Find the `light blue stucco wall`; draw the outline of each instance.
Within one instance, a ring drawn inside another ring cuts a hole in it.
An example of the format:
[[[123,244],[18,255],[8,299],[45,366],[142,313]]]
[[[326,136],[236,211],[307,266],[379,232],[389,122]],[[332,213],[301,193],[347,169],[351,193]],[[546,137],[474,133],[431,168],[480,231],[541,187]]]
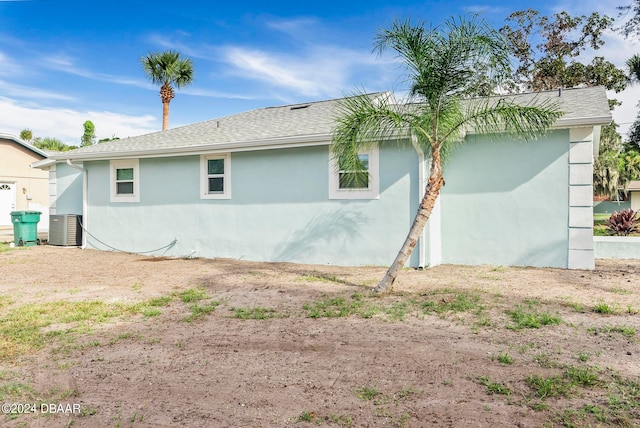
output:
[[[454,151],[444,170],[445,185],[442,191],[442,241],[443,263],[464,264],[518,265],[560,267],[567,267],[568,261],[569,174],[568,167],[569,130],[558,130],[550,133],[542,139],[529,142],[492,140],[486,137],[471,136]]]
[[[82,199],[83,195],[82,172],[63,163],[58,163],[56,166],[56,197],[55,202],[56,214],[77,214],[82,215],[83,207]]]
[[[107,249],[98,239],[118,249],[136,252],[151,250],[167,245],[175,238],[178,243],[165,254],[174,256],[225,257],[263,261],[281,261],[343,265],[387,265],[391,263],[407,234],[418,204],[418,156],[409,144],[401,149],[395,146],[380,149],[380,198],[376,200],[328,200],[329,148],[325,146],[231,153],[232,198],[228,200],[200,200],[200,156],[140,159],[140,203],[113,203],[109,201],[109,161],[84,162],[88,173],[88,212],[86,224],[90,234],[87,241],[89,247]],[[417,250],[410,259],[411,266],[420,264]]]

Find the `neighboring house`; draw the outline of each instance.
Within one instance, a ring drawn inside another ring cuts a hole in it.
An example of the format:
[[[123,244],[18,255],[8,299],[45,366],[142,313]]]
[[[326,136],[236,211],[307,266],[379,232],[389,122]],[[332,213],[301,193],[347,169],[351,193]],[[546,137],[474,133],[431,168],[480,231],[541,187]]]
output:
[[[48,231],[49,188],[47,172],[36,168],[32,168],[32,164],[47,158],[46,152],[31,145],[14,136],[0,133],[0,228],[12,228],[12,221],[10,213],[14,211],[41,211],[41,218],[37,227],[38,231]]]
[[[366,188],[349,188],[348,171],[339,171],[330,149],[337,104],[335,100],[260,109],[165,131],[90,146],[53,156],[58,170],[82,163],[83,171],[82,202],[74,205],[77,212],[82,204],[85,247],[141,252],[164,248],[154,254],[345,265],[387,265],[392,262],[409,229],[422,196],[429,166],[425,155],[414,148],[408,138],[393,145],[375,146],[361,153],[371,175]],[[506,137],[469,134],[445,166],[446,183],[431,218],[407,265],[415,267],[449,263],[593,268],[592,163],[598,148],[600,127],[612,121],[604,88],[599,87],[540,93],[540,97],[559,101],[565,114],[547,135],[535,141],[525,142]],[[519,102],[530,102],[534,94],[513,96]]]
[[[629,193],[630,204],[630,208],[636,211],[640,210],[640,180],[636,180],[630,182],[627,189]]]

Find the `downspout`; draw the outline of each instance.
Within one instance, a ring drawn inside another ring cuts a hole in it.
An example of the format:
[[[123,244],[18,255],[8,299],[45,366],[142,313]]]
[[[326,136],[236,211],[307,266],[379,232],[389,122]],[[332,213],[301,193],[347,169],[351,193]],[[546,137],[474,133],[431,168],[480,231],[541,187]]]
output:
[[[73,164],[70,159],[66,159],[66,164],[71,167],[82,172],[83,176],[83,193],[82,200],[83,198],[82,219],[82,228],[85,229],[88,227],[88,220],[87,216],[88,208],[87,202],[88,190],[88,177],[86,169],[76,164]],[[81,248],[85,249],[87,245],[87,234],[83,232],[82,235],[82,244]]]

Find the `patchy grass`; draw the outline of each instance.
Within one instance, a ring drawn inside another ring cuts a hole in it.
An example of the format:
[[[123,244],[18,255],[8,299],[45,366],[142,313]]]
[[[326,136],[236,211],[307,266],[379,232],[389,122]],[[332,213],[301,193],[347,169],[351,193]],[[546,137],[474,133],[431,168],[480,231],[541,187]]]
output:
[[[417,297],[413,296],[397,295],[393,297],[394,301],[389,301],[376,295],[357,293],[342,296],[328,297],[309,303],[304,303],[303,308],[308,318],[337,318],[355,316],[366,318],[376,317],[390,321],[404,321],[408,315],[420,316],[434,314],[445,317],[449,314],[456,313],[468,312],[480,317],[485,308],[479,293],[463,292],[455,292],[445,289],[431,292]],[[484,325],[489,325],[488,320],[484,320]]]
[[[561,324],[561,318],[558,316],[554,316],[546,312],[541,312],[537,309],[533,309],[530,303],[526,309],[523,305],[519,305],[514,309],[507,312],[514,324],[507,326],[507,328],[518,330],[526,328],[539,328],[542,326]]]
[[[512,395],[511,394],[511,390],[507,386],[502,383],[496,382],[492,382],[488,377],[483,376],[479,378],[480,383],[487,387],[487,394],[500,394],[508,396]]]
[[[190,288],[179,293],[178,296],[183,303],[190,303],[199,301],[205,299],[209,297],[207,291],[203,289],[196,289]]]
[[[422,392],[414,389],[413,387],[403,388],[390,393],[386,393],[373,386],[369,385],[361,388],[357,388],[354,392],[357,397],[373,406],[373,411],[376,416],[387,419],[390,423],[390,426],[401,427],[406,426],[411,416],[411,412],[408,411]]]
[[[160,297],[150,299],[147,303],[148,306],[156,307],[160,307],[167,306],[174,300],[171,296],[162,296]]]
[[[333,275],[313,274],[309,274],[307,275],[303,275],[297,278],[298,281],[311,282],[337,283],[343,282],[338,277]]]
[[[228,309],[233,312],[235,318],[246,320],[252,319],[253,320],[259,320],[277,318],[286,318],[291,315],[288,313],[280,313],[275,310],[276,309],[259,307],[254,307],[240,308],[232,307]]]
[[[611,305],[607,303],[603,302],[600,302],[594,306],[593,311],[596,313],[607,315],[610,314],[615,314],[619,312],[619,308],[615,305]]]
[[[525,381],[534,392],[537,398],[544,399],[552,397],[563,396],[567,397],[571,389],[571,384],[567,382],[560,376],[543,377],[539,375],[528,376]]]
[[[81,334],[91,333],[96,325],[123,318],[128,318],[140,314],[147,318],[155,318],[162,314],[161,308],[167,305],[177,297],[183,302],[190,303],[189,308],[190,314],[183,319],[189,323],[199,319],[214,311],[221,302],[213,301],[201,304],[202,299],[208,298],[206,291],[199,289],[188,289],[177,295],[157,297],[148,301],[128,304],[97,301],[83,301],[77,302],[63,301],[29,304],[7,309],[0,317],[0,361],[9,361],[19,356],[32,353],[42,348],[52,340],[61,343],[56,349],[67,353],[74,349],[89,346],[85,344],[75,344],[76,338]],[[0,310],[13,303],[7,296],[0,296]]]
[[[448,313],[469,312],[473,312],[477,314],[481,313],[485,308],[479,293],[464,291],[457,291],[449,289],[436,290],[426,295],[427,298],[420,303],[421,308],[424,313],[435,313],[441,315]]]
[[[624,325],[619,325],[617,326],[605,326],[597,328],[589,328],[587,331],[595,335],[601,334],[605,334],[611,336],[614,334],[620,334],[628,338],[634,337],[636,333],[635,327],[628,326]]]
[[[496,356],[495,359],[502,364],[506,365],[510,365],[514,363],[513,357],[506,353],[501,353]]]
[[[212,313],[222,302],[220,301],[212,301],[207,303],[201,304],[198,302],[196,302],[190,306],[191,313],[186,317],[183,320],[190,323],[194,321],[199,320]]]
[[[372,400],[377,397],[380,393],[380,392],[377,388],[370,386],[364,386],[366,387],[357,388],[355,391],[355,395],[359,398],[365,401],[369,401]]]
[[[140,312],[141,304],[122,304],[118,303],[110,304],[99,301],[73,302],[60,301],[25,305],[11,309],[0,318],[0,361],[6,361],[22,355],[37,351],[43,347],[48,339],[67,335],[71,333],[85,332],[90,331],[92,325],[106,322],[118,317],[131,316]],[[47,333],[43,332],[43,328],[50,328]]]
[[[636,344],[637,321],[632,317],[601,317],[610,309],[627,307],[633,287],[616,289],[605,295],[606,304],[597,312],[592,301],[586,308],[570,299],[588,302],[588,298],[578,294],[563,300],[524,299],[508,295],[505,284],[496,284],[495,288],[485,292],[466,285],[456,288],[454,282],[433,282],[421,288],[421,293],[394,293],[383,296],[373,295],[363,288],[351,287],[352,293],[345,287],[303,284],[312,290],[307,294],[298,287],[295,301],[291,295],[279,302],[270,288],[263,306],[229,306],[227,301],[217,299],[210,290],[196,287],[157,297],[129,306],[87,301],[85,308],[71,302],[55,302],[52,306],[38,305],[15,307],[11,296],[0,296],[0,346],[26,343],[25,348],[12,355],[24,355],[56,341],[49,370],[64,370],[79,364],[79,354],[96,354],[118,343],[120,350],[138,341],[167,347],[166,338],[142,336],[141,329],[129,330],[124,322],[105,336],[95,334],[97,324],[117,319],[135,320],[139,327],[179,319],[193,323],[215,313],[217,306],[225,305],[226,310],[215,316],[226,325],[240,325],[227,317],[243,320],[264,320],[289,317],[299,318],[289,325],[303,325],[306,329],[299,332],[313,342],[305,350],[326,339],[322,332],[356,325],[377,328],[384,322],[407,322],[400,326],[382,326],[396,332],[412,328],[408,341],[434,331],[429,329],[437,323],[438,333],[451,334],[451,342],[474,341],[460,326],[487,327],[478,337],[484,360],[472,368],[464,351],[449,354],[437,362],[452,370],[433,382],[434,391],[446,385],[456,388],[472,379],[475,394],[490,394],[484,398],[486,413],[495,410],[494,404],[502,400],[512,408],[527,406],[545,414],[534,416],[555,426],[633,426],[640,417],[640,387],[636,379],[626,380],[612,375],[610,350],[615,344],[620,360],[637,357],[626,355],[620,344]],[[362,426],[361,415],[374,416],[380,422],[369,425],[402,426],[421,426],[424,422],[417,419],[424,402],[413,388],[399,388],[387,379],[379,384],[370,384],[372,375],[341,387],[358,411],[321,407],[299,408],[287,416],[290,422],[309,422],[324,426]],[[27,378],[0,370],[1,399],[10,400],[50,399],[47,394],[34,391]],[[150,415],[129,410],[121,412],[119,423],[149,423]],[[176,339],[169,343],[172,354],[193,352],[193,343]],[[300,279],[312,282],[343,283],[340,278],[313,275]],[[228,300],[247,305],[246,294],[225,291]],[[368,318],[376,321],[349,320],[305,321],[300,318],[345,318],[349,317]],[[490,374],[481,370],[488,356],[492,361]],[[56,391],[57,396],[73,396],[74,390]],[[70,359],[55,351],[78,351]],[[152,366],[152,358],[145,358],[140,364]],[[108,360],[108,355],[91,361],[97,363]],[[319,290],[334,290],[317,298]],[[520,331],[548,326],[544,331]],[[323,354],[328,347],[322,346],[314,354]],[[146,285],[132,291],[149,292]],[[493,269],[492,274],[503,275],[502,269]],[[215,329],[216,319],[206,325]],[[601,326],[608,321],[622,324]],[[599,327],[588,328],[594,320]],[[125,286],[131,292],[132,280]],[[409,357],[422,355],[422,349]],[[578,339],[562,341],[565,336]],[[510,377],[501,380],[501,372]],[[126,339],[135,339],[125,343],[117,342]],[[268,325],[283,326],[275,321]],[[522,409],[506,411],[521,413]]]

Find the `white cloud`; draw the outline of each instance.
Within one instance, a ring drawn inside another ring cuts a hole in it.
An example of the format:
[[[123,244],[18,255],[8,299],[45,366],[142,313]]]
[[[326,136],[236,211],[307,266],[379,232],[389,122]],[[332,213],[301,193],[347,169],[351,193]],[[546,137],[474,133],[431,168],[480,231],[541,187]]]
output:
[[[492,15],[502,15],[506,16],[518,9],[511,7],[502,7],[483,5],[470,5],[464,7],[465,12],[471,13],[475,13],[485,15],[491,14]]]
[[[213,61],[216,59],[216,47],[206,43],[199,42],[192,45],[176,40],[190,35],[183,32],[176,32],[170,36],[163,34],[152,34],[147,37],[148,42],[157,46],[163,49],[175,50],[189,57]]]
[[[317,19],[311,18],[295,18],[286,20],[285,19],[273,20],[266,22],[267,27],[283,33],[297,40],[307,38],[308,35],[318,32],[318,23]],[[326,28],[324,31],[328,31]]]
[[[18,75],[22,75],[26,74],[27,70],[15,61],[14,61],[4,53],[0,51],[0,64],[2,64],[2,67],[0,67],[0,76],[9,77]]]
[[[139,87],[145,89],[153,89],[156,87],[148,82],[141,79],[137,79],[124,76],[120,76],[103,73],[99,73],[76,66],[76,64],[73,58],[63,54],[56,54],[43,57],[41,62],[45,68],[93,80]]]
[[[1,132],[18,136],[21,130],[28,128],[33,131],[34,136],[41,137],[52,137],[62,140],[65,144],[78,145],[83,131],[83,123],[87,120],[91,120],[95,125],[97,138],[109,138],[114,135],[121,138],[143,134],[160,130],[155,117],[149,115],[137,116],[130,116],[111,112],[81,111],[63,108],[51,108],[23,105],[9,98],[0,98],[0,109],[3,113],[0,117],[0,128]]]
[[[19,85],[14,83],[10,83],[0,80],[0,89],[5,96],[28,98],[29,99],[40,99],[59,100],[70,101],[75,99],[67,95],[49,91],[37,88]]]
[[[341,95],[345,88],[352,88],[351,81],[356,70],[373,64],[375,58],[368,53],[331,46],[308,46],[304,53],[292,54],[286,54],[242,47],[231,46],[221,49],[221,57],[235,68],[234,73],[238,74],[247,79],[260,81],[275,87],[294,91],[301,95],[312,97]]]
[[[232,99],[245,100],[253,100],[257,98],[253,95],[218,91],[216,90],[210,90],[199,88],[194,88],[191,87],[187,88],[180,89],[180,93],[193,96],[209,97],[218,98]]]

